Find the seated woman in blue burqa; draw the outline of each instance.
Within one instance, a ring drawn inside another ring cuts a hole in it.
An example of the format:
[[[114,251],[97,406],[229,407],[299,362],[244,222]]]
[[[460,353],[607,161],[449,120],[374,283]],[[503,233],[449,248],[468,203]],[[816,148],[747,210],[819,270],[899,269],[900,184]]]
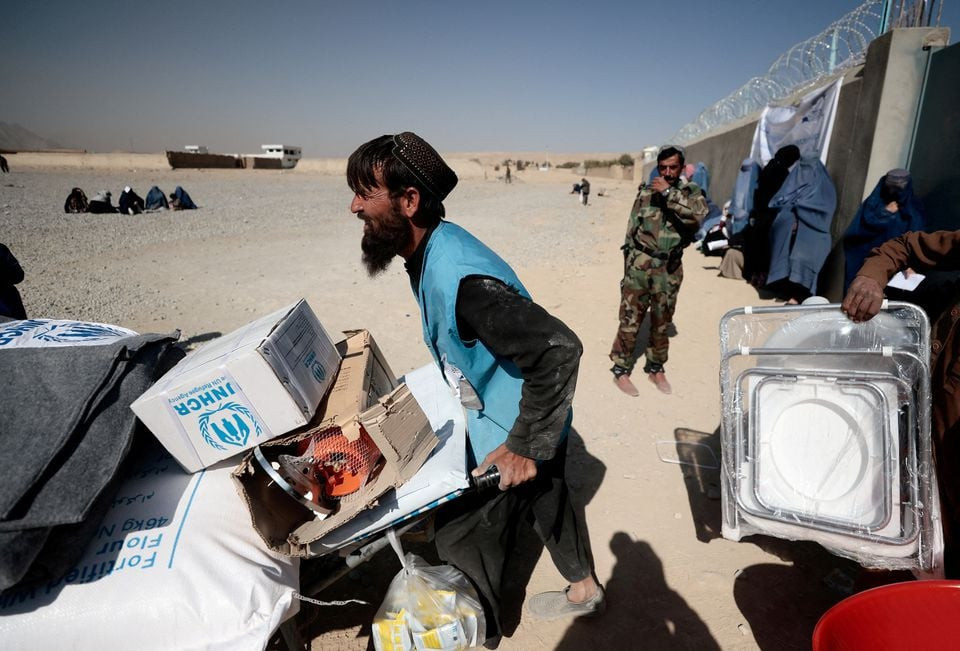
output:
[[[862,204],[843,237],[845,264],[844,295],[870,250],[909,231],[925,231],[926,223],[921,202],[914,194],[911,175],[906,169],[894,169],[887,172],[879,181],[871,193]]]
[[[837,203],[836,190],[824,166],[817,157],[803,158],[794,166],[781,187],[770,201],[769,208],[777,212],[770,228],[770,264],[766,279],[766,289],[791,304],[799,303],[816,293],[818,277],[824,262],[831,249],[831,226]]]

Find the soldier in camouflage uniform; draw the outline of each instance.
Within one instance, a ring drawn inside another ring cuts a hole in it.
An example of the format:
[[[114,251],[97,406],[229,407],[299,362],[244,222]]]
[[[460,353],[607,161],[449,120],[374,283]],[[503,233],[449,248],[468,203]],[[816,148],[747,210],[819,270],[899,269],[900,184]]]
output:
[[[629,378],[634,365],[639,327],[648,309],[651,317],[651,328],[644,371],[662,393],[672,392],[663,367],[668,357],[668,328],[671,323],[683,274],[681,260],[683,249],[690,241],[708,212],[705,195],[697,185],[688,182],[680,175],[684,165],[684,153],[679,147],[668,146],[661,149],[657,158],[659,175],[648,184],[641,185],[630,214],[624,245],[624,275],[621,285],[620,325],[610,354],[613,363],[614,381],[623,392],[635,397],[640,394]]]

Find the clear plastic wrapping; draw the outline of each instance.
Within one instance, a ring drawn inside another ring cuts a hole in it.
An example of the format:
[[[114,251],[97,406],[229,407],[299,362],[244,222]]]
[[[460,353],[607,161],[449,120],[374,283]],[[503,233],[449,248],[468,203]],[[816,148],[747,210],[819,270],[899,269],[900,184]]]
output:
[[[723,536],[734,541],[752,533],[817,542],[834,552],[872,568],[907,569],[926,575],[942,575],[942,539],[938,496],[930,440],[929,326],[925,313],[911,304],[893,303],[867,323],[853,324],[836,305],[742,308],[728,312],[721,320],[722,464]]]
[[[403,563],[403,567],[389,585],[386,596],[375,617],[372,627],[372,637],[376,651],[424,651],[431,650],[454,651],[483,645],[485,638],[485,616],[476,591],[462,572],[451,565],[432,566],[413,554],[403,554],[396,536],[392,530],[388,534],[391,544]]]

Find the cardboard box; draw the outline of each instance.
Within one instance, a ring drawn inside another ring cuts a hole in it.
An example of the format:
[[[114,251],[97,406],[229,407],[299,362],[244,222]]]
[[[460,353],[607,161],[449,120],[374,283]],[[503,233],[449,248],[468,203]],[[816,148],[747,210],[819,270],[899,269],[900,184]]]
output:
[[[132,409],[179,463],[191,473],[307,424],[334,381],[340,362],[340,353],[305,300],[300,301],[210,342],[190,353],[132,404]]]
[[[343,358],[334,386],[309,425],[296,433],[263,444],[260,449],[268,459],[276,459],[279,454],[295,454],[296,442],[322,431],[338,427],[351,441],[359,436],[361,426],[378,447],[384,458],[378,469],[358,492],[340,500],[336,511],[324,519],[317,519],[314,512],[299,503],[275,484],[249,452],[233,474],[242,498],[249,508],[253,525],[270,549],[282,554],[293,556],[309,556],[309,544],[376,503],[383,494],[407,481],[419,470],[438,441],[429,421],[407,387],[398,383],[371,335],[363,330],[349,332],[346,340],[336,344]]]

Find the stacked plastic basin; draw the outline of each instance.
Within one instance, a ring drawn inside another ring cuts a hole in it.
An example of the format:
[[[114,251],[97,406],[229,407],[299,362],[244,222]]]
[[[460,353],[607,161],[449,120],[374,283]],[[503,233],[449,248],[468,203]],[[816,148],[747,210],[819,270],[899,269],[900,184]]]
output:
[[[931,576],[942,575],[942,538],[937,491],[930,441],[929,324],[924,312],[909,303],[891,303],[869,322],[854,324],[834,305],[742,308],[730,311],[721,319],[722,465],[723,536],[736,541],[749,534],[764,534],[789,539],[814,541],[869,568],[908,569]]]

